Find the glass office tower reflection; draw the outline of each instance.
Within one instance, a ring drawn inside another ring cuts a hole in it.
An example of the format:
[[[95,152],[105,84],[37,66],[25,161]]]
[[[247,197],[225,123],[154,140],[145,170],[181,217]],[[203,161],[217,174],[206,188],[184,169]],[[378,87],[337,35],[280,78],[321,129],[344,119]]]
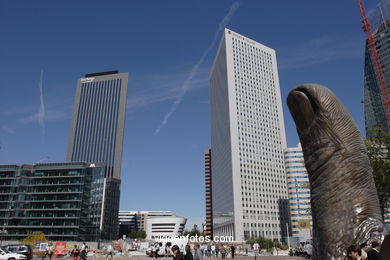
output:
[[[48,240],[59,241],[98,241],[101,236],[110,231],[110,212],[105,212],[107,200],[103,199],[107,194],[104,173],[104,164],[76,163],[67,162],[65,163],[55,163],[28,165],[0,165],[0,225],[5,227],[8,233],[3,240],[19,240],[27,236],[34,231],[43,231]]]

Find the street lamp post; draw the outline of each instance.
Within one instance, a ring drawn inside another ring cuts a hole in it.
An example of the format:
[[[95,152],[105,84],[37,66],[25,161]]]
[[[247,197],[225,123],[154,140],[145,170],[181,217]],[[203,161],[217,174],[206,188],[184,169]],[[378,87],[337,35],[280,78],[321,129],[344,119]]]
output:
[[[288,247],[290,250],[290,246],[289,231],[289,225],[290,224],[286,223],[287,235],[287,239]]]

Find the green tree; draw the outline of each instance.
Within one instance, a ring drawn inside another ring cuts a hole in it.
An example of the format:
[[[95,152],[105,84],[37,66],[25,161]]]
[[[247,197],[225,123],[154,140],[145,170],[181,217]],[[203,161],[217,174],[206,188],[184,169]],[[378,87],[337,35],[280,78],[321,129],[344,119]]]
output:
[[[368,154],[373,171],[373,175],[378,194],[381,210],[383,215],[386,208],[390,206],[390,132],[377,129],[375,129],[368,132],[367,137],[368,137],[365,142],[367,149]]]
[[[137,234],[137,238],[140,238],[145,239],[146,237],[146,232],[143,230],[139,231]]]
[[[39,231],[34,231],[30,233],[29,236],[22,239],[19,241],[23,244],[27,244],[31,246],[34,250],[36,248],[35,245],[37,243],[43,243],[48,241],[44,233],[45,232]]]
[[[132,229],[129,235],[129,239],[130,238],[134,239],[137,238],[137,234],[138,235],[136,230],[134,229]]]
[[[277,239],[273,241],[274,240],[263,238],[264,237],[261,237],[257,238],[246,241],[247,244],[251,244],[251,248],[256,241],[260,246],[261,249],[266,249],[268,250],[274,248],[272,247],[277,247],[281,248],[282,247],[278,240]]]
[[[184,236],[190,235],[188,236],[195,236],[193,237],[197,236],[199,237],[200,236],[205,236],[203,232],[199,231],[198,227],[195,223],[191,231],[185,230],[183,233]]]

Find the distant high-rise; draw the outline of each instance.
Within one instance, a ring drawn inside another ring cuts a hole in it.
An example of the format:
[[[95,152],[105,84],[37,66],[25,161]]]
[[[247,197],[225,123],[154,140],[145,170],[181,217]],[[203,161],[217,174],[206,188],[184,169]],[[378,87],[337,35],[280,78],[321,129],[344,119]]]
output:
[[[208,149],[204,151],[205,163],[205,198],[206,206],[205,211],[206,215],[205,222],[204,232],[206,236],[211,236],[212,238],[212,191],[211,187],[212,183],[211,174],[211,149]]]
[[[311,237],[311,222],[312,222],[310,198],[310,190],[308,174],[305,165],[302,149],[299,143],[298,146],[285,149],[285,157],[287,180],[288,191],[292,228],[292,237],[300,237],[302,242],[304,242]]]
[[[390,130],[390,127],[386,115],[378,80],[372,61],[369,47],[366,41],[365,54],[364,77],[364,104],[365,126],[367,132],[375,128],[382,129],[386,131]],[[387,86],[388,91],[390,92],[390,62],[388,58],[390,54],[390,43],[388,40],[390,36],[390,1],[386,0],[381,0],[376,9],[370,12],[370,20],[372,27],[373,34],[376,39],[375,43],[384,76]]]
[[[69,144],[67,154],[67,161],[77,161],[102,162],[106,164],[105,176],[120,179],[121,167],[123,137],[124,133],[125,114],[128,85],[128,73],[118,73],[118,71],[107,72],[88,74],[84,78],[80,78],[77,85]]]
[[[104,163],[105,198],[104,212],[111,215],[105,218],[105,226],[111,227],[103,231],[102,237],[109,239],[118,239],[118,218],[120,194],[120,181],[121,171],[122,149],[124,130],[126,104],[128,85],[128,73],[118,73],[118,71],[103,72],[88,74],[78,80],[76,92],[70,137],[67,154],[67,161],[83,161]]]
[[[260,236],[272,239],[281,239],[287,236],[288,206],[284,152],[286,142],[276,57],[274,50],[228,29],[225,29],[212,69],[210,77],[211,99],[211,124],[212,134],[211,143],[212,159],[211,163],[212,185],[213,235],[232,235],[236,241],[242,241]]]

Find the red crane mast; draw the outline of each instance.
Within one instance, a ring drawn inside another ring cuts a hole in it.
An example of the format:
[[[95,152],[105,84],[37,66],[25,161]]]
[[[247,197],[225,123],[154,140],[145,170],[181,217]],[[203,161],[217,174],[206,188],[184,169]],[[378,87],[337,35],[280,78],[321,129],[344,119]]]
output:
[[[376,38],[372,34],[371,30],[371,26],[368,19],[365,8],[363,4],[363,0],[357,0],[360,12],[362,24],[363,24],[363,30],[366,34],[366,38],[370,53],[372,62],[374,66],[374,69],[379,86],[381,99],[384,105],[387,120],[389,126],[390,124],[390,102],[387,85],[382,68],[378,52],[376,48],[375,42]]]

